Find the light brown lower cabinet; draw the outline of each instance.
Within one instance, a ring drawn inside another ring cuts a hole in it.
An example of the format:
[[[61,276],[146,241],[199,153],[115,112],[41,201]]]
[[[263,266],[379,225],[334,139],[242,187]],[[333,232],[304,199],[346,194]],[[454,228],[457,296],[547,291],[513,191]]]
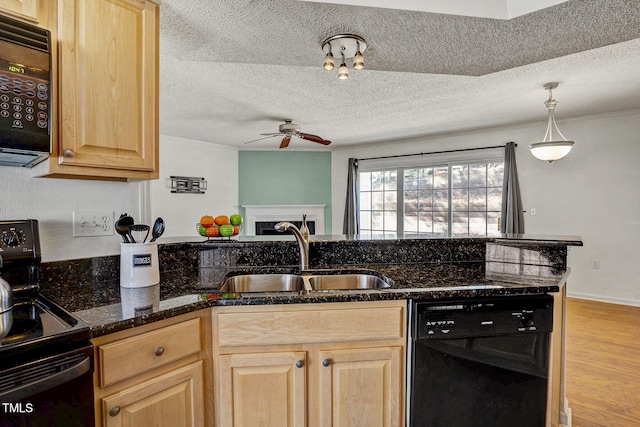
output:
[[[303,305],[217,307],[213,309],[214,349],[214,360],[218,360],[214,374],[215,415],[217,427],[301,427],[399,427],[404,425],[404,392],[406,337],[406,301],[383,301],[379,302],[330,303]]]
[[[399,414],[402,410],[402,385],[399,374],[402,366],[401,360],[403,353],[402,346],[391,347],[320,351],[319,355],[323,367],[319,369],[321,426],[359,426],[380,427],[397,425]]]
[[[144,426],[163,427],[188,427],[204,425],[203,386],[203,365],[200,361],[117,392],[102,399],[103,414],[109,414],[104,418],[106,427],[139,427]]]
[[[94,405],[96,416],[96,427],[204,427],[213,425],[212,360],[211,355],[211,311],[206,309],[93,339],[94,349]]]
[[[219,417],[221,425],[239,427],[270,426],[293,427],[305,425],[306,389],[306,373],[304,367],[306,359],[305,352],[293,352],[284,352],[222,355],[219,359],[220,368],[219,389],[221,406]]]

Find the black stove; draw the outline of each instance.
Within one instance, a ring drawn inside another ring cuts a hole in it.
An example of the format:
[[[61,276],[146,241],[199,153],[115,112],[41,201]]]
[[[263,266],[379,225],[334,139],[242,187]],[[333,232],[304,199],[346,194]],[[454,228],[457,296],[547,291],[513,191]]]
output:
[[[93,424],[92,363],[92,350],[89,327],[64,309],[40,294],[40,271],[41,257],[38,224],[38,220],[20,220],[16,221],[0,221],[0,277],[10,285],[12,301],[11,308],[0,313],[0,405],[0,427],[17,425],[24,426],[55,425],[88,426]]]

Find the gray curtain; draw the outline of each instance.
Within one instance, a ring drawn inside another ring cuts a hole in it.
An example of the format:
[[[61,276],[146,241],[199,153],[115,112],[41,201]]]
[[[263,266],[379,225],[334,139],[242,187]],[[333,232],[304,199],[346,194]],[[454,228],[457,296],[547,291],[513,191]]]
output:
[[[501,224],[500,229],[501,233],[518,234],[524,234],[524,218],[516,164],[515,147],[515,142],[508,142],[505,147],[504,171],[502,197],[502,203]]]
[[[359,234],[359,213],[358,184],[358,160],[354,158],[349,158],[348,172],[347,189],[343,227],[343,234],[350,235]]]

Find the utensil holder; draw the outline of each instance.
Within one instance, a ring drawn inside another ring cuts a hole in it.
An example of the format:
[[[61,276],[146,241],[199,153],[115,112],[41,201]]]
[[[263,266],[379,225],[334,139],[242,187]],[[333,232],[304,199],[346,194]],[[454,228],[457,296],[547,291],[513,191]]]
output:
[[[120,272],[120,286],[124,288],[138,288],[156,285],[160,282],[158,259],[158,246],[156,241],[152,243],[121,243]]]

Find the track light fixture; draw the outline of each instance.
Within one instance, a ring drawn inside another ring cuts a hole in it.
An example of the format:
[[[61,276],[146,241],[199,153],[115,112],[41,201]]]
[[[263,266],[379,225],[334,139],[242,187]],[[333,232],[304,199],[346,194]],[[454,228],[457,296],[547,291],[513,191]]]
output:
[[[530,150],[533,156],[541,160],[545,160],[551,163],[568,155],[574,145],[574,141],[567,140],[557,127],[554,115],[554,111],[559,102],[553,99],[552,90],[558,87],[558,82],[551,82],[542,86],[549,91],[549,97],[544,104],[548,111],[548,121],[545,136],[541,142],[534,143],[529,145]],[[554,140],[553,135],[554,128],[557,133],[563,140],[558,139]]]
[[[338,69],[338,79],[347,79],[349,75],[348,69],[346,63],[346,58],[353,58],[353,69],[360,70],[364,68],[364,62],[363,53],[366,49],[367,45],[365,40],[359,36],[351,34],[339,34],[327,38],[322,44],[322,49],[325,54],[324,69],[329,71],[333,70],[335,65],[334,61],[334,57],[342,57],[342,62]]]

